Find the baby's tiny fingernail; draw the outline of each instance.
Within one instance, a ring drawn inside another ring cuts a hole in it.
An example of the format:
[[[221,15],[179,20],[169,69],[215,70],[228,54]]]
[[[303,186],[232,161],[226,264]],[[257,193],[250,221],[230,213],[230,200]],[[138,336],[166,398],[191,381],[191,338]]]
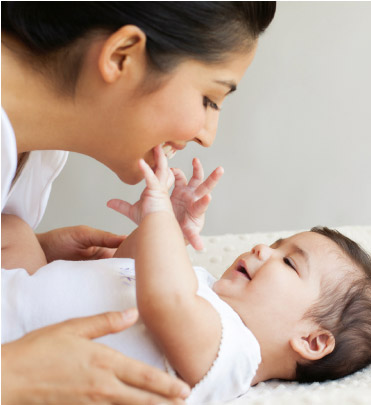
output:
[[[184,386],[186,387],[183,387],[180,394],[181,398],[185,399],[186,398],[190,395],[191,391],[191,390],[188,386]]]

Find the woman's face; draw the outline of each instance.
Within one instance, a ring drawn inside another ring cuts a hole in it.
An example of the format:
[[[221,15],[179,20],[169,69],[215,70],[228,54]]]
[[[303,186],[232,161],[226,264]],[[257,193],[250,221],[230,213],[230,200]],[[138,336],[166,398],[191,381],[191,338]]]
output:
[[[105,141],[101,141],[90,154],[114,171],[123,182],[130,184],[136,184],[143,178],[138,166],[139,159],[144,158],[149,165],[154,166],[153,150],[156,145],[163,144],[165,152],[169,156],[178,150],[185,148],[188,142],[194,141],[205,147],[211,146],[215,138],[221,106],[227,94],[232,91],[239,82],[254,57],[255,48],[248,53],[231,55],[224,63],[208,65],[192,60],[183,62],[172,72],[167,76],[165,80],[155,91],[146,92],[138,86],[130,87],[124,81],[120,92],[120,86],[111,89],[109,94],[101,105],[99,112],[99,122],[105,126],[97,130],[105,133]],[[92,117],[93,122],[98,117]]]

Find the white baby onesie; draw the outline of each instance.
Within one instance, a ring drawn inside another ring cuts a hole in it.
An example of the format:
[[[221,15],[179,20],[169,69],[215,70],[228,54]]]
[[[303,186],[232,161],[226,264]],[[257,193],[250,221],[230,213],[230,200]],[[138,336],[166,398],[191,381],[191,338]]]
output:
[[[14,340],[35,329],[71,318],[92,315],[108,311],[121,311],[136,305],[134,259],[116,259],[73,262],[65,261],[55,261],[42,268],[30,277],[24,269],[2,270],[2,344]],[[207,374],[193,389],[186,403],[193,404],[218,404],[242,395],[247,392],[261,360],[259,344],[251,332],[243,323],[235,311],[213,292],[212,287],[216,279],[203,269],[196,266],[195,270],[199,285],[197,294],[210,302],[220,316],[223,330],[218,355]],[[133,358],[140,360],[164,370],[174,373],[163,354],[153,341],[143,322],[139,320],[134,326],[122,332],[102,337],[97,340]]]

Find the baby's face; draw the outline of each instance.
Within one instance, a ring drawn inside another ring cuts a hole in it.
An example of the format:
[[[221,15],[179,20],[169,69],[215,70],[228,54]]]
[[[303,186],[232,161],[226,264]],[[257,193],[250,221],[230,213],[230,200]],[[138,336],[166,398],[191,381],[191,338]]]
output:
[[[300,322],[306,312],[320,297],[321,289],[321,283],[325,281],[330,286],[344,277],[344,261],[349,261],[334,242],[322,235],[311,232],[303,232],[286,239],[282,239],[269,246],[262,244],[239,256],[214,285],[213,290],[237,312],[244,322],[259,340],[286,336],[290,339],[293,331],[300,327]]]

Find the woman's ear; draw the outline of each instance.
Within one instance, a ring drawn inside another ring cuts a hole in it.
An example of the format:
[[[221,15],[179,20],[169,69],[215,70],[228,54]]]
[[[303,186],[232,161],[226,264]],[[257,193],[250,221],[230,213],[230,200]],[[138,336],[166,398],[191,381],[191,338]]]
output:
[[[127,25],[122,27],[107,38],[104,43],[100,52],[98,62],[98,67],[104,81],[108,83],[112,83],[127,73],[127,70],[133,65],[132,61],[143,65],[145,69],[146,51],[146,35],[141,29],[133,25]]]
[[[334,350],[335,344],[335,339],[331,332],[327,330],[316,330],[315,332],[311,332],[308,336],[297,337],[290,339],[290,345],[292,349],[304,359],[309,360],[317,360],[322,358],[329,354]]]

